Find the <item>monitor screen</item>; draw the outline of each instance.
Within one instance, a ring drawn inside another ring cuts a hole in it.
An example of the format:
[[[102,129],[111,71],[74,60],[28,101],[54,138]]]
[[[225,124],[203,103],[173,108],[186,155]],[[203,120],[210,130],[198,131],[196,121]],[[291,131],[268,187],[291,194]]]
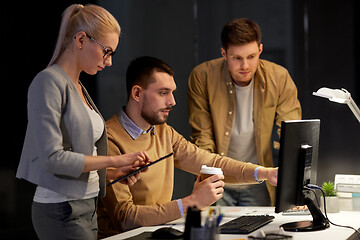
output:
[[[294,231],[310,231],[322,229],[328,227],[328,223],[319,209],[309,197],[304,190],[305,186],[310,183],[316,184],[316,168],[318,156],[318,152],[320,129],[320,120],[315,119],[311,120],[303,120],[283,121],[281,127],[280,148],[279,159],[278,182],[276,190],[275,213],[282,212],[296,206],[303,205],[307,205],[313,217],[317,221],[296,222],[283,226],[285,230]]]

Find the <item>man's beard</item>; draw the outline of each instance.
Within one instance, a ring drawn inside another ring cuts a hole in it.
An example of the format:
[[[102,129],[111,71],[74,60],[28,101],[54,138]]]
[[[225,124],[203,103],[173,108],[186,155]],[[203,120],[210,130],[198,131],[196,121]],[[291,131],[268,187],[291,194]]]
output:
[[[169,110],[173,109],[171,107],[159,110],[160,111],[154,112],[150,110],[146,109],[146,107],[144,107],[141,112],[141,116],[150,124],[153,125],[157,125],[165,123],[167,120],[168,116],[164,115],[162,119],[159,115],[159,113],[164,110]]]
[[[161,118],[159,113],[165,110],[172,110],[172,107],[168,107],[163,109],[159,109],[159,110],[155,112],[149,108],[147,104],[144,104],[141,111],[141,115],[149,124],[153,125],[157,125],[165,123],[167,120],[168,116],[164,115],[163,116],[165,117]],[[147,103],[147,101],[148,100],[144,99],[144,102]]]

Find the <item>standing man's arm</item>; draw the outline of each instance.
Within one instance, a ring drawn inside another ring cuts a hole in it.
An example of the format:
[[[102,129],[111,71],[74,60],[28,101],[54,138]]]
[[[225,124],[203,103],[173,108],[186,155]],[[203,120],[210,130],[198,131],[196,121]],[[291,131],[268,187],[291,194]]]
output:
[[[300,120],[302,114],[301,107],[300,103],[298,99],[298,94],[297,89],[295,84],[291,78],[288,72],[286,70],[286,73],[284,77],[284,81],[282,81],[281,89],[280,90],[279,99],[276,111],[276,123],[279,128],[278,131],[279,137],[280,135],[281,127],[281,123],[282,121],[291,120]]]
[[[208,98],[207,86],[206,76],[198,76],[202,73],[199,73],[194,69],[191,73],[189,78],[188,101],[189,123],[192,129],[192,136],[191,141],[201,148],[207,150],[211,152],[216,152],[216,147],[213,126]]]

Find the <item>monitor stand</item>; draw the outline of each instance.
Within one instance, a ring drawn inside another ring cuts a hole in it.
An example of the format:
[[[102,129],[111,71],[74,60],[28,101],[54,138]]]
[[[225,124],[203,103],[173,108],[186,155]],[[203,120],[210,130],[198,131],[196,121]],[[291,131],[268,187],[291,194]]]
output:
[[[325,229],[329,227],[329,222],[322,213],[321,211],[310,198],[306,197],[305,198],[304,200],[313,218],[313,221],[306,221],[292,222],[284,224],[279,227],[281,227],[286,231],[301,232],[312,231],[316,231]]]

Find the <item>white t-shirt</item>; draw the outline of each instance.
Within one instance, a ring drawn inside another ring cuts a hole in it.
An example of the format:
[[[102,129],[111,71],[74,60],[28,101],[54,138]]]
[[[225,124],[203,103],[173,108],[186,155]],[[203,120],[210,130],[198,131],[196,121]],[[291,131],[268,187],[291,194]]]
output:
[[[258,162],[256,154],[255,135],[254,131],[253,108],[253,101],[254,83],[253,79],[248,86],[242,87],[238,86],[234,84],[235,89],[236,93],[236,103],[235,114],[232,129],[230,142],[228,150],[227,156],[243,162],[250,162],[255,164],[259,163]]]

